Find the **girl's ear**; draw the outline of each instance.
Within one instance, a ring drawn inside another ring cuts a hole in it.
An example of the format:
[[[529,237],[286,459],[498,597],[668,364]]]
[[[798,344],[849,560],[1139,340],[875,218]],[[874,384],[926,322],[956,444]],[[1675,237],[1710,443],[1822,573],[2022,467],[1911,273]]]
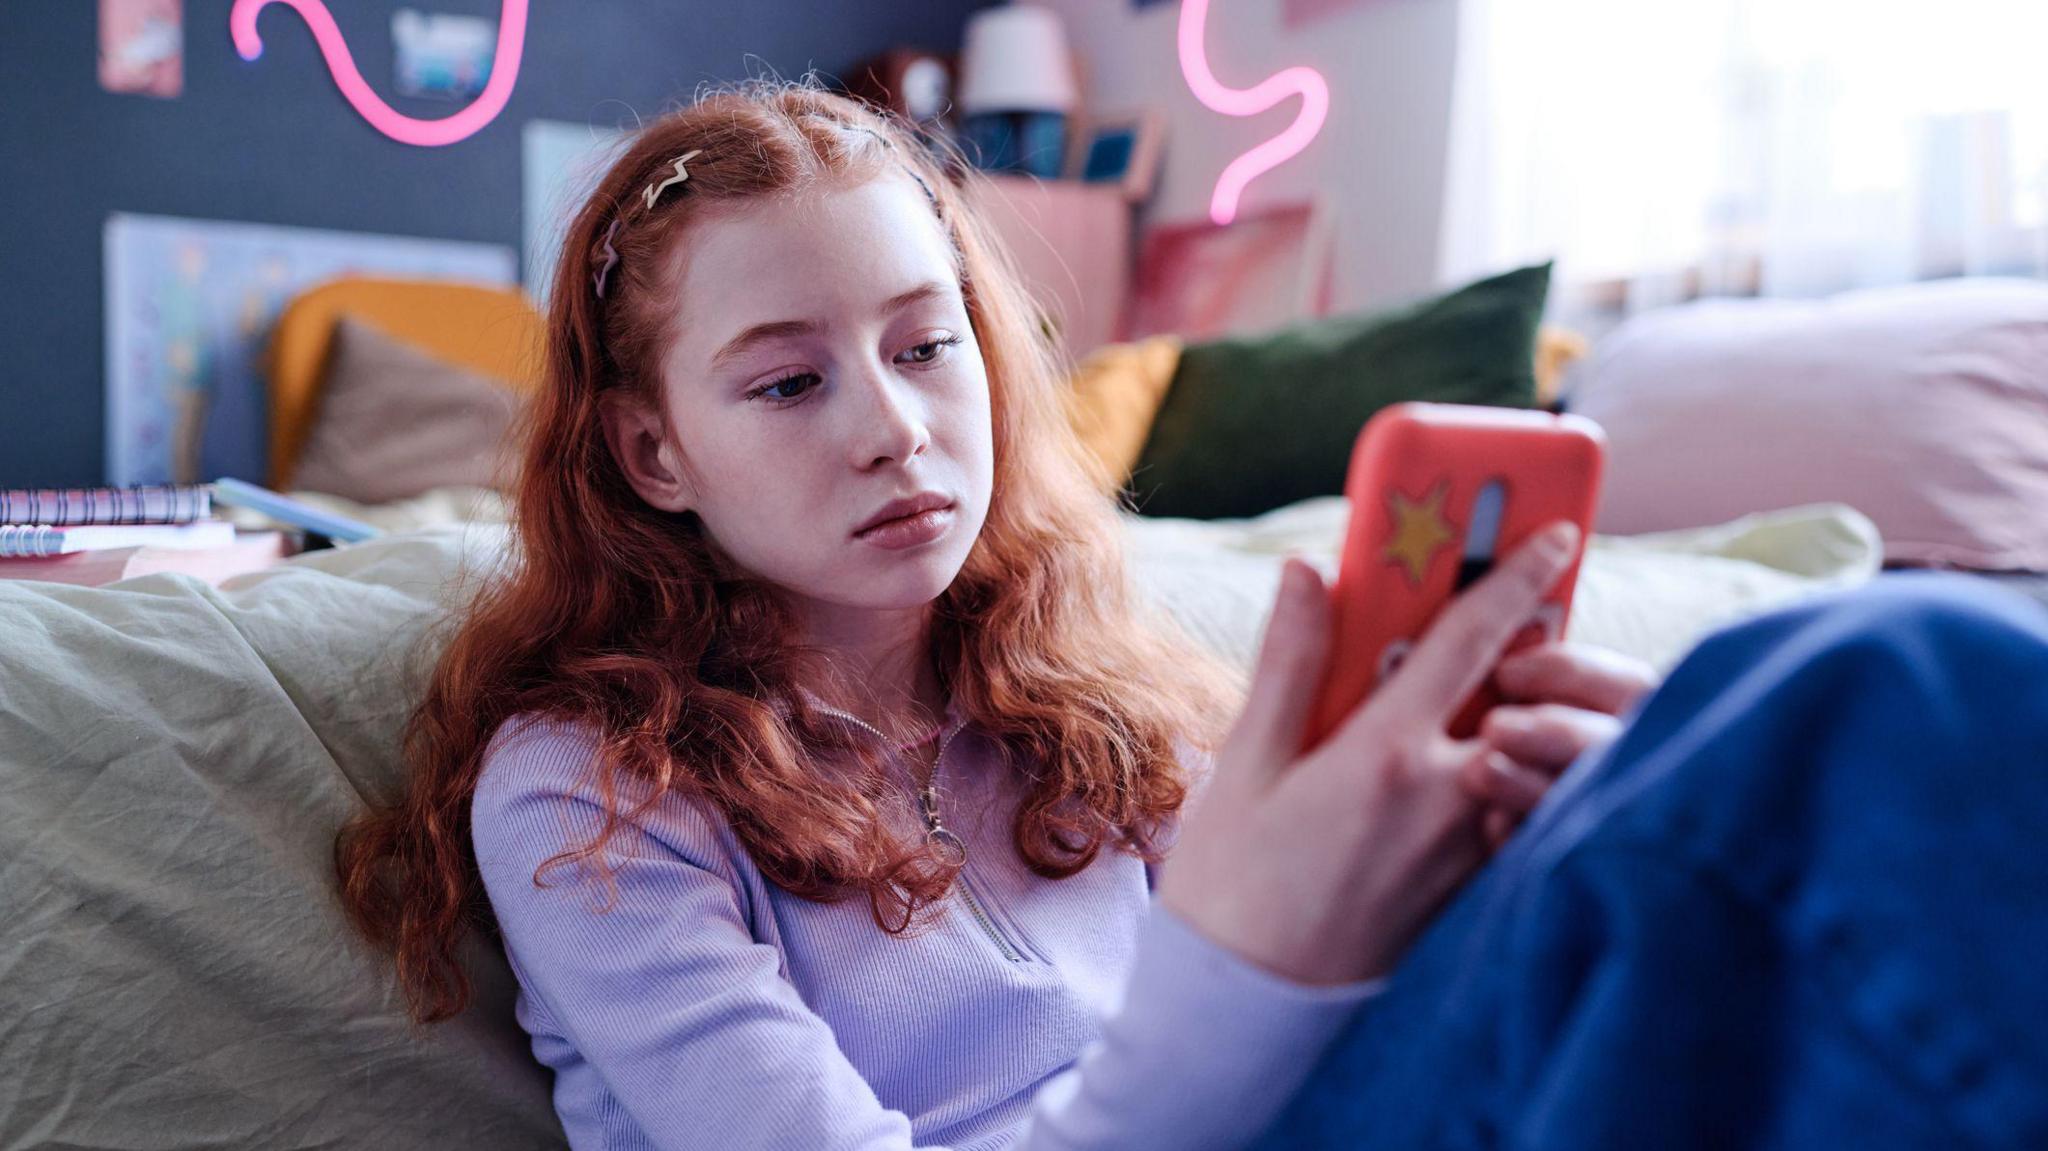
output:
[[[677,512],[688,511],[692,499],[690,486],[665,434],[659,414],[616,389],[600,397],[600,417],[609,448],[631,487],[650,505],[662,511]]]

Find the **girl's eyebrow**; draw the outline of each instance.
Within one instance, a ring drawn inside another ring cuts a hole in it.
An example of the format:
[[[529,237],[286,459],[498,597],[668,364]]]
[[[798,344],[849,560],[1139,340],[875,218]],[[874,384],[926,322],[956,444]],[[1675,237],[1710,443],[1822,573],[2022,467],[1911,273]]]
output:
[[[755,345],[772,340],[812,334],[822,330],[822,325],[814,320],[785,320],[762,323],[748,327],[721,347],[712,357],[711,364],[715,368],[739,356]],[[943,296],[952,290],[952,285],[936,281],[929,281],[884,301],[879,314],[889,315],[915,304]]]
[[[953,285],[936,281],[929,281],[893,297],[884,303],[880,311],[885,316],[915,304],[920,303],[946,295],[952,290]]]
[[[773,340],[809,334],[819,331],[823,326],[814,320],[788,320],[763,323],[749,327],[722,346],[712,357],[711,365],[715,368],[739,356],[755,345]]]

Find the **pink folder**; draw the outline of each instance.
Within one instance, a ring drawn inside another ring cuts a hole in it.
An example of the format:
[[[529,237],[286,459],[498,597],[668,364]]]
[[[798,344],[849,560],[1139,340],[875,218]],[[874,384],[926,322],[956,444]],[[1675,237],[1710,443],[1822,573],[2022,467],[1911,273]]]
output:
[[[143,546],[76,552],[56,556],[28,558],[16,557],[0,558],[0,578],[36,580],[94,586],[158,572],[177,572],[192,575],[213,586],[232,576],[268,567],[287,555],[283,532],[275,531],[239,532],[233,545],[208,549],[178,549]]]

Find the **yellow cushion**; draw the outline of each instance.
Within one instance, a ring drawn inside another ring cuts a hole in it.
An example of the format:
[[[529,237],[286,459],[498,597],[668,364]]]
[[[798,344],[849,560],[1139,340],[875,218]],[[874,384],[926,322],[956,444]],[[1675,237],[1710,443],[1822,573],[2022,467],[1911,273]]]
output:
[[[1134,343],[1109,344],[1089,353],[1076,367],[1066,394],[1069,420],[1090,455],[1105,488],[1112,490],[1126,481],[1144,446],[1154,419],[1165,399],[1180,358],[1182,342],[1173,336],[1156,336]]]
[[[1554,325],[1541,325],[1538,332],[1535,369],[1538,402],[1546,406],[1557,400],[1563,374],[1570,364],[1585,356],[1590,348],[1590,341],[1580,333]]]
[[[358,316],[394,337],[448,361],[503,382],[522,394],[537,386],[543,361],[544,321],[519,289],[454,282],[397,279],[347,278],[326,282],[297,296],[282,312],[269,343],[266,370],[270,399],[269,487],[286,490],[318,409],[334,327],[342,314]]]

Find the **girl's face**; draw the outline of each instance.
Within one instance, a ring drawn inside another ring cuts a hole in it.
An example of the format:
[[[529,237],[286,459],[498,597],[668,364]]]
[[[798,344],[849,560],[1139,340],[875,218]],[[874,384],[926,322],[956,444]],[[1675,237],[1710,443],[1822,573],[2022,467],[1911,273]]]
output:
[[[686,472],[646,418],[607,413],[614,449],[643,498],[669,511],[695,510],[715,544],[744,569],[792,592],[826,638],[867,632],[877,609],[917,620],[960,570],[987,514],[993,475],[991,416],[985,368],[961,293],[947,236],[923,192],[905,176],[891,176],[719,209],[692,223],[677,246],[674,282],[678,287],[662,389],[670,426],[691,466]],[[860,532],[891,501],[935,492],[951,506],[915,531]]]

